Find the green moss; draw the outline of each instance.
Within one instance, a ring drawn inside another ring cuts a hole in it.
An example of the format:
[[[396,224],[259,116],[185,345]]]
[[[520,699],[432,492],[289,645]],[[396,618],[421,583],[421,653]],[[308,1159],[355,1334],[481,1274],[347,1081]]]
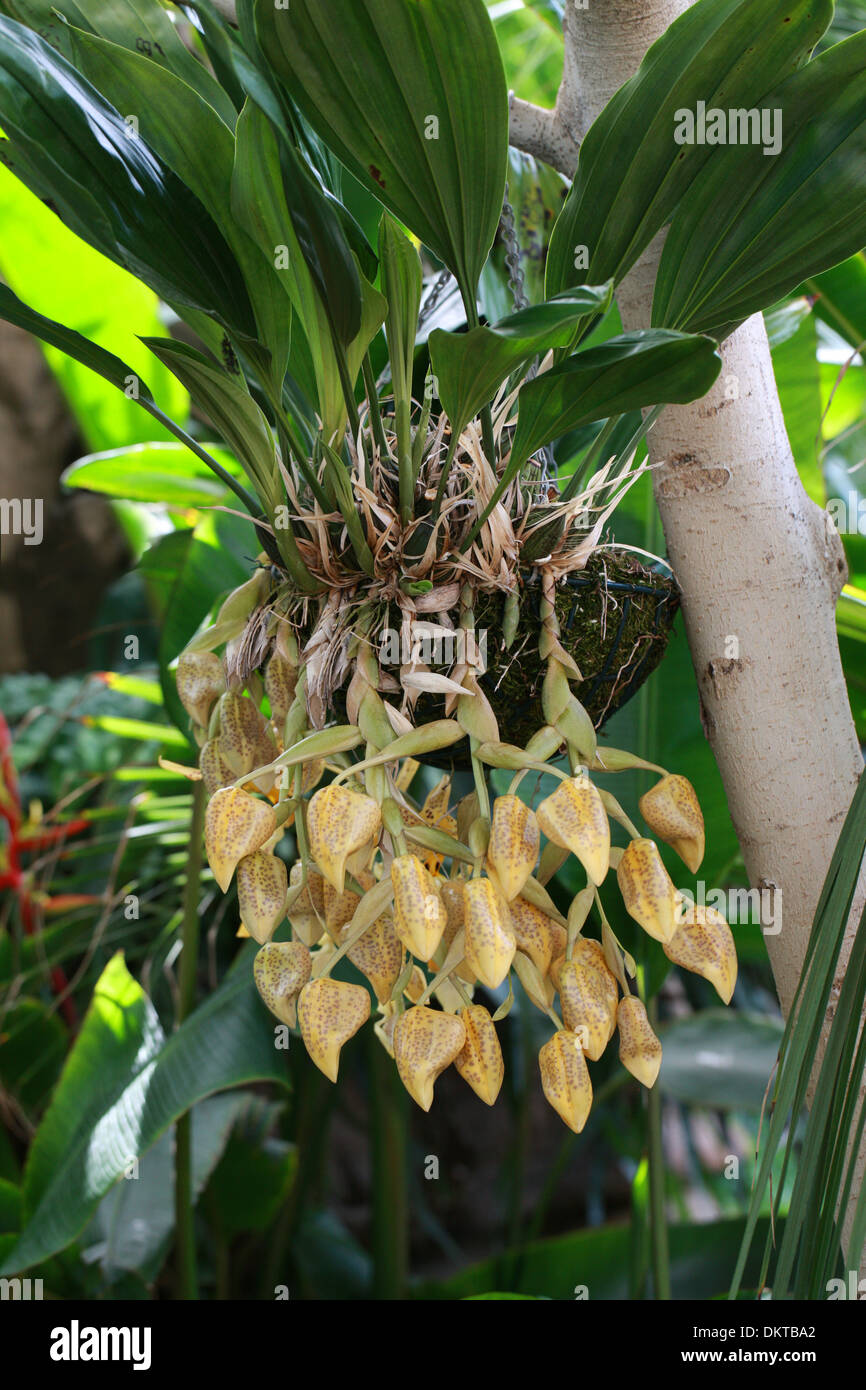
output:
[[[630,553],[613,551],[592,555],[584,571],[571,575],[556,591],[556,608],[563,645],[579,666],[584,680],[571,686],[599,729],[640,687],[663,656],[679,602],[677,586],[669,576],[646,569]],[[542,723],[541,691],[545,668],[538,655],[541,589],[537,581],[526,584],[521,592],[519,624],[513,644],[505,651],[502,635],[505,597],[498,594],[480,595],[475,608],[475,636],[487,630],[487,671],[481,682],[496,714],[502,740],[523,746]],[[424,694],[416,702],[414,717],[416,724],[444,717],[444,697]],[[334,698],[334,716],[345,719],[345,692],[340,690]],[[461,766],[469,760],[454,755],[454,766]],[[399,627],[399,613],[395,611],[393,623]]]

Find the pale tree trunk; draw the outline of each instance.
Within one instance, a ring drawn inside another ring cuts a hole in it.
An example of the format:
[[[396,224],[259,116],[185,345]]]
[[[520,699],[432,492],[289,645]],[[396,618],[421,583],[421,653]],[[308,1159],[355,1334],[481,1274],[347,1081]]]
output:
[[[841,544],[825,513],[808,499],[798,476],[785,429],[762,318],[756,314],[725,342],[723,373],[708,396],[691,406],[666,408],[649,437],[655,492],[671,562],[682,590],[685,623],[700,692],[703,724],[722,775],[730,810],[752,886],[775,888],[778,934],[765,937],[781,1004],[787,1015],[798,980],[821,887],[863,766],[848,700],[835,632],[834,609],[847,572]],[[646,50],[690,4],[690,0],[591,0],[587,10],[568,0],[565,26],[566,64],[556,112],[542,114],[525,103],[512,100],[512,142],[573,176],[579,141],[615,91],[634,74]],[[626,329],[649,326],[654,282],[665,235],[659,234],[618,290],[618,302]],[[838,969],[824,1041],[866,894],[862,872]],[[866,1166],[865,1140],[846,1222],[846,1234]],[[866,1269],[863,1251],[848,1250],[847,1267]]]

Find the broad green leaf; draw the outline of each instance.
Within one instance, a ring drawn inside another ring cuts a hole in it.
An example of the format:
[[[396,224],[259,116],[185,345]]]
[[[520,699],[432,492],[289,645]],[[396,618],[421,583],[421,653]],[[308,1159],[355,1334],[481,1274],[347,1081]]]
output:
[[[704,396],[721,370],[721,357],[713,340],[664,330],[646,330],[620,335],[597,347],[576,354],[520,389],[518,423],[506,474],[513,477],[538,448],[582,424],[655,404],[688,402]]]
[[[140,568],[160,624],[159,649],[160,682],[167,712],[178,729],[187,734],[189,729],[189,717],[178,698],[175,679],[169,668],[220,597],[249,578],[249,568],[239,563],[228,547],[219,543],[221,538],[214,525],[215,519],[208,517],[192,529],[174,531],[159,539],[142,557]]]
[[[815,314],[842,336],[855,349],[866,343],[866,256],[861,252],[829,270],[807,280],[803,288],[807,293],[817,296],[813,307]]]
[[[221,120],[207,100],[173,72],[152,62],[148,57],[79,30],[70,29],[71,49],[76,67],[117,110],[136,112],[136,135],[181,179],[207,210],[237,260],[251,298],[258,327],[258,338],[273,355],[275,385],[279,385],[285,370],[291,339],[291,316],[280,296],[272,257],[267,257],[231,215],[231,182],[235,154],[234,123],[236,115],[232,106],[231,128]]]
[[[116,356],[86,339],[80,334],[34,311],[16,297],[7,286],[0,284],[0,317],[22,328],[96,372],[135,401],[180,440],[234,491],[253,514],[257,514],[258,507],[254,499],[189,435],[157,406],[149,389],[138,374]]]
[[[4,0],[3,9],[13,17],[37,32],[67,57],[71,56],[70,25],[91,32],[118,45],[142,55],[153,65],[174,73],[200,94],[225,121],[233,125],[236,113],[231,101],[216,80],[188,49],[165,9],[155,0],[63,0],[62,11],[49,0]]]
[[[202,204],[167,166],[140,140],[118,112],[45,41],[12,20],[0,16],[0,123],[9,141],[0,143],[3,161],[42,197],[50,198],[65,223],[82,238],[140,278],[165,299],[203,311],[241,334],[253,338],[256,328],[248,294],[230,248]]]
[[[493,400],[499,388],[511,374],[527,364],[540,353],[569,344],[575,326],[587,315],[606,312],[613,288],[610,284],[604,287],[584,287],[566,291],[553,299],[507,316],[493,327],[480,326],[465,333],[449,333],[440,329],[434,330],[429,339],[431,363],[436,377],[439,397],[457,436],[482,407]]]
[[[57,1013],[49,1011],[45,1004],[36,999],[23,997],[4,1010],[1,1028],[3,1040],[0,1049],[0,1082],[4,1091],[13,1096],[26,1111],[32,1112],[43,1104],[56,1080],[66,1051],[67,1032]]]
[[[135,1178],[117,1183],[102,1200],[86,1233],[89,1260],[98,1256],[103,1275],[111,1282],[125,1271],[137,1271],[148,1284],[155,1279],[165,1258],[175,1223],[175,1138],[168,1130],[142,1158]],[[196,1105],[191,1114],[191,1170],[193,1197],[197,1200],[222,1154],[234,1121],[249,1103],[249,1095],[243,1092],[214,1096]]]
[[[245,1114],[237,1123],[209,1183],[208,1194],[215,1204],[222,1228],[227,1233],[267,1229],[288,1196],[298,1165],[298,1152],[295,1146],[267,1133],[273,1119],[274,1106],[249,1097]]]
[[[62,479],[65,486],[81,488],[116,498],[183,508],[193,508],[234,504],[234,497],[203,463],[182,446],[175,443],[150,443],[83,456],[66,470]],[[229,452],[212,444],[209,451],[229,472],[237,472],[237,464]]]
[[[234,375],[187,344],[169,339],[148,338],[143,340],[158,359],[170,368],[213,422],[255,485],[263,504],[273,501],[272,494],[276,462],[274,438],[266,417],[250,395],[241,374]]]
[[[77,237],[17,178],[0,166],[0,223],[3,229],[0,251],[0,275],[17,296],[35,309],[56,316],[92,341],[129,363],[131,372],[147,373],[150,386],[167,414],[180,421],[187,419],[189,398],[171,374],[154,362],[135,334],[161,332],[157,298],[146,286]],[[147,420],[134,399],[110,387],[104,379],[77,360],[46,344],[44,351],[90,450],[102,450],[169,436],[168,430]]]
[[[293,0],[288,9],[277,9],[270,0],[256,0],[256,27],[263,50],[310,123],[356,176],[454,271],[467,305],[474,309],[478,280],[498,227],[505,181],[508,118],[506,84],[495,35],[481,0]]]
[[[415,1292],[415,1298],[430,1299],[466,1298],[499,1291],[508,1283],[507,1292],[574,1302],[578,1287],[585,1286],[591,1306],[601,1300],[627,1300],[629,1296],[629,1267],[630,1227],[626,1222],[604,1225],[537,1241],[474,1264],[443,1281],[423,1283]],[[672,1294],[677,1299],[707,1299],[722,1296],[744,1226],[742,1217],[709,1222],[673,1224],[669,1228]],[[749,1273],[755,1283],[759,1260],[750,1261]],[[768,1230],[768,1220],[761,1221],[762,1234]]]
[[[423,283],[423,273],[418,250],[386,212],[379,227],[379,254],[382,288],[387,304],[386,333],[393,389],[397,443],[401,516],[406,525],[413,517],[414,472],[412,456],[411,413],[414,353]]]
[[[782,1035],[782,1021],[762,1016],[753,1016],[731,1010],[711,1009],[674,1022],[662,1032],[663,1057],[659,1083],[664,1091],[683,1103],[701,1106],[711,1104],[714,1109],[761,1110],[772,1071],[777,1059]]]
[[[773,369],[784,417],[786,430],[801,480],[811,499],[823,508],[826,504],[826,490],[819,457],[821,438],[821,392],[814,317],[807,313],[794,333],[772,346]]]
[[[719,150],[707,144],[678,145],[674,139],[677,111],[695,111],[700,100],[709,108],[754,108],[770,87],[801,65],[832,18],[833,0],[697,0],[648,51],[637,73],[617,92],[590,129],[582,145],[574,185],[553,234],[547,270],[547,292],[551,294],[584,279],[598,284],[613,276],[618,283],[667,220],[705,164],[718,168]],[[698,194],[689,193],[688,207],[693,208]],[[736,192],[740,186],[739,165],[734,175]]]
[[[860,250],[866,240],[866,205],[864,171],[866,167],[866,30],[831,48],[764,96],[763,108],[779,113],[783,135],[780,152],[769,158],[760,145],[726,146],[706,165],[672,220],[659,268],[653,304],[653,323],[725,336],[756,311],[776,302],[804,279],[828,269]]]
[[[218,990],[167,1040],[150,1001],[126,969],[121,953],[114,957],[103,972],[49,1108],[30,1149],[24,1177],[24,1223],[20,1239],[3,1264],[2,1273],[19,1272],[62,1250],[81,1233],[100,1201],[136,1157],[140,1158],[179,1117],[208,1095],[261,1080],[286,1084],[285,1067],[273,1045],[273,1033],[261,1008],[245,953]]]

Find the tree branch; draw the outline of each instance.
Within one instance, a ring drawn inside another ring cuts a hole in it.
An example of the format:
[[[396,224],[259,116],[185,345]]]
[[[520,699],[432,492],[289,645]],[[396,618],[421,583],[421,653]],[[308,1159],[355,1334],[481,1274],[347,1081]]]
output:
[[[568,178],[573,177],[579,152],[581,120],[576,53],[576,10],[570,0],[565,9],[563,24],[565,46],[563,75],[555,106],[552,110],[538,107],[509,93],[510,117],[510,143],[515,147],[551,165]]]

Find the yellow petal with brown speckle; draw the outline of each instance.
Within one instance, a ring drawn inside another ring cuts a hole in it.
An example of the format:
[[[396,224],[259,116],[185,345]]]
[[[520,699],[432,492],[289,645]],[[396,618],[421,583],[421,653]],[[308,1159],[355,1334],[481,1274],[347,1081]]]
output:
[[[337,1080],[341,1048],[363,1026],[370,1014],[370,996],[364,987],[325,978],[312,981],[303,988],[298,1003],[298,1019],[303,1040],[311,1060],[333,1083]]]
[[[626,1069],[647,1088],[652,1088],[658,1076],[662,1059],[662,1047],[649,1022],[643,1002],[634,994],[621,999],[617,1012],[617,1024],[620,1036],[619,1057]]]
[[[489,878],[475,878],[466,882],[464,890],[465,918],[465,957],[468,965],[480,982],[491,988],[497,988],[507,976],[516,952],[516,944],[509,907]]]
[[[466,1027],[458,1016],[421,1006],[408,1009],[398,1019],[393,1031],[393,1049],[400,1079],[411,1096],[422,1109],[429,1111],[433,1098],[435,1082],[441,1074],[458,1056],[466,1042]]]
[[[665,868],[656,844],[648,839],[632,839],[624,852],[617,869],[617,879],[626,909],[651,937],[663,943],[672,939],[677,925],[678,894]]]
[[[268,942],[285,915],[285,906],[288,883],[286,864],[272,853],[258,850],[239,861],[236,871],[236,881],[241,919],[252,937],[260,943]]]
[[[724,917],[711,907],[690,905],[674,935],[663,947],[668,958],[691,972],[699,974],[712,983],[724,1003],[729,1004],[736,983],[738,966],[735,944],[731,930]]]
[[[535,814],[529,806],[515,795],[504,795],[495,799],[486,860],[498,879],[506,898],[510,901],[520,893],[536,864],[540,842],[540,830]]]
[[[208,803],[205,821],[205,846],[209,864],[222,891],[227,891],[239,860],[260,848],[277,829],[276,817],[272,806],[255,798],[239,788],[228,788],[217,791]]]
[[[307,827],[310,851],[320,872],[338,893],[343,891],[346,861],[350,856],[377,838],[381,827],[381,810],[376,801],[365,794],[354,792],[341,785],[330,785],[314,793],[307,807]]]
[[[560,783],[556,790],[539,805],[537,814],[538,824],[549,840],[562,848],[566,848],[580,860],[592,884],[601,885],[609,868],[610,828],[606,811],[596,788],[587,776],[580,776]]]
[[[454,1062],[455,1069],[488,1106],[492,1106],[497,1099],[504,1077],[504,1063],[501,1048],[493,1020],[488,1010],[480,1005],[472,1005],[461,1009],[460,1016],[466,1031],[466,1039],[463,1047]]]
[[[591,1111],[593,1092],[586,1061],[577,1035],[564,1029],[559,1031],[539,1050],[539,1065],[544,1095],[568,1127],[577,1133],[581,1132]]]
[[[703,859],[705,843],[705,830],[703,817],[695,790],[687,778],[678,774],[668,774],[639,799],[639,808],[644,819],[654,833],[677,852],[692,873],[696,873]]]

